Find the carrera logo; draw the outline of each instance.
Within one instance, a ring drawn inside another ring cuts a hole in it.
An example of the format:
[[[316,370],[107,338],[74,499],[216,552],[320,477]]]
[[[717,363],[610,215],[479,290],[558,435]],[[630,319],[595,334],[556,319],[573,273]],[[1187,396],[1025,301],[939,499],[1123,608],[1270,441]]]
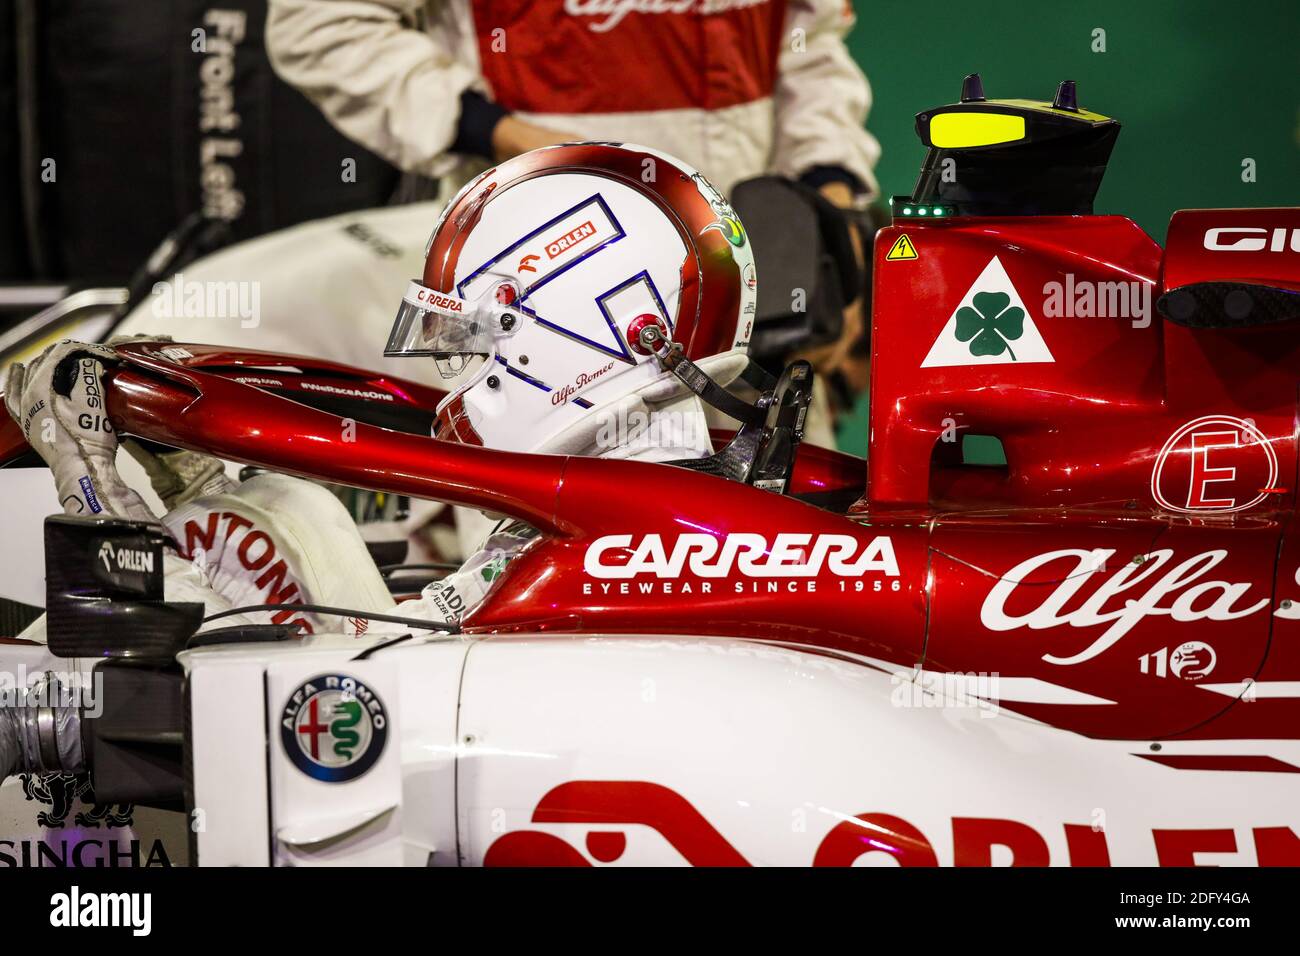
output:
[[[161,348],[146,347],[141,350],[148,356],[166,359],[178,363],[194,358],[193,352],[179,346],[169,346]],[[184,315],[184,308],[178,309],[178,314]]]
[[[190,351],[180,346],[169,346],[159,350],[160,355],[179,363],[194,357]]]
[[[699,578],[724,578],[736,574],[749,578],[816,578],[825,570],[833,576],[858,577],[874,572],[890,577],[900,576],[891,538],[879,535],[865,543],[853,535],[782,533],[771,539],[758,533],[733,533],[722,537],[701,533],[681,534],[669,545],[661,535],[652,533],[637,538],[629,534],[601,536],[589,545],[583,562],[586,573],[594,578],[620,580],[648,574],[661,579],[680,578],[684,571]]]
[[[1212,251],[1243,252],[1282,252],[1287,251],[1300,252],[1300,228],[1276,227],[1272,228],[1258,227],[1217,227],[1206,230],[1203,242],[1204,249]],[[1287,241],[1288,231],[1290,235],[1289,245]]]
[[[597,231],[594,223],[590,220],[574,228],[564,235],[546,245],[546,251],[550,259],[554,259],[571,249],[582,241],[595,235]]]
[[[276,379],[251,376],[237,376],[232,379],[238,383],[256,386],[279,387],[284,387],[284,383]]]
[[[432,308],[455,313],[462,313],[464,308],[464,302],[459,299],[450,297],[429,289],[421,287],[416,293],[416,297],[419,302]]]

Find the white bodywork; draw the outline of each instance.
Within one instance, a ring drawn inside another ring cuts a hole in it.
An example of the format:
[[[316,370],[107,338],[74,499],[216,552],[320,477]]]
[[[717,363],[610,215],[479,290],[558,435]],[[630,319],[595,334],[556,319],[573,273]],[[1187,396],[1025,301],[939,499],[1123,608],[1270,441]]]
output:
[[[1112,865],[1149,865],[1186,858],[1198,864],[1255,864],[1257,840],[1293,841],[1300,828],[1300,777],[1290,773],[1181,770],[1144,759],[1152,743],[1096,741],[1029,721],[973,698],[923,692],[912,673],[736,639],[537,636],[406,641],[354,660],[372,642],[320,637],[309,647],[213,648],[184,654],[191,684],[195,807],[204,815],[195,843],[199,865],[340,864],[474,865],[518,860],[502,852],[525,832],[558,837],[559,862],[615,865],[892,863],[859,815],[888,814],[914,827],[938,864],[974,859],[1080,865],[1103,851]],[[290,690],[322,672],[351,674],[381,696],[390,718],[388,743],[377,764],[354,781],[329,784],[312,779],[290,762],[276,724]],[[1163,743],[1161,754],[1243,752],[1300,760],[1294,742]],[[558,817],[538,808],[568,806]],[[926,861],[924,846],[909,862]]]

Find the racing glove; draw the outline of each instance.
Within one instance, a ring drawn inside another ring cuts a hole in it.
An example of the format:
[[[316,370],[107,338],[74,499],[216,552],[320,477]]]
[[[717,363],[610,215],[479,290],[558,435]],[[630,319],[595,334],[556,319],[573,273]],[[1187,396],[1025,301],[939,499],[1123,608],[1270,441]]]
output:
[[[122,480],[116,469],[117,435],[107,413],[103,376],[104,363],[115,359],[114,351],[103,346],[64,340],[55,344],[26,366],[18,362],[9,367],[3,399],[11,416],[19,423],[29,444],[52,469],[62,509],[69,515],[107,515],[145,521],[157,520],[142,498]]]
[[[506,566],[538,534],[530,526],[506,518],[497,523],[479,549],[466,560],[458,570],[424,588],[420,597],[400,604],[395,613],[412,618],[424,618],[445,623],[458,623],[481,604]],[[382,624],[383,631],[412,630],[403,626]],[[382,622],[374,622],[373,629],[380,630]]]
[[[197,452],[180,449],[153,452],[134,439],[125,439],[122,446],[144,470],[154,491],[162,502],[166,511],[171,511],[200,496],[219,494],[231,491],[238,485],[226,475],[224,464],[217,458]],[[109,337],[106,344],[110,346],[143,341],[153,343],[174,341],[171,336],[154,334],[120,334]]]
[[[220,460],[208,455],[181,449],[152,452],[133,439],[123,441],[123,447],[141,466],[147,474],[152,488],[169,512],[199,497],[230,492],[238,485],[226,475],[224,464]]]

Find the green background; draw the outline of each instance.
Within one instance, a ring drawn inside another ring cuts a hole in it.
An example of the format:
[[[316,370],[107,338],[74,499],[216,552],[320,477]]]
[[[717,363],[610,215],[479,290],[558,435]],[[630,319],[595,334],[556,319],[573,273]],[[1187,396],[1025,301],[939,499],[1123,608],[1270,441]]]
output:
[[[932,4],[857,1],[857,24],[847,42],[872,84],[873,103],[867,124],[884,150],[876,170],[884,196],[911,193],[925,151],[914,134],[915,113],[957,100],[963,75],[980,72],[988,98],[1050,99],[1061,79],[1077,80],[1080,106],[1117,118],[1123,127],[1096,203],[1096,212],[1128,215],[1162,243],[1171,213],[1182,208],[1300,205],[1300,0],[1237,2],[1201,0],[1093,0],[1082,4],[1001,0]],[[840,422],[839,441],[844,450],[866,454],[865,397],[856,413]],[[1105,29],[1106,53],[1092,53],[1093,29]],[[1256,160],[1256,182],[1242,182],[1243,159]]]
[[[1080,105],[1118,119],[1123,127],[1097,202],[1097,212],[1127,214],[1162,242],[1170,213],[1183,207],[1288,205],[1300,202],[1300,0],[1265,0],[1261,2],[1098,0],[1083,4],[997,0],[933,5],[859,1],[857,25],[849,38],[850,49],[870,79],[875,99],[867,123],[884,147],[878,171],[884,195],[911,193],[924,151],[913,130],[915,113],[957,100],[963,75],[979,71],[988,97],[1050,99],[1060,79],[1078,80]],[[1242,183],[1242,159],[1257,160],[1257,182]],[[1105,29],[1107,53],[1091,53],[1093,28]]]

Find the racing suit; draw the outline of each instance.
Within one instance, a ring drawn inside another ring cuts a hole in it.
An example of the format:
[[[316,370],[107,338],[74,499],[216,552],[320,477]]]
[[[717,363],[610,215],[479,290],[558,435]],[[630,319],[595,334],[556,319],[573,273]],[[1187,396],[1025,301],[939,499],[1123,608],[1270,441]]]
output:
[[[276,73],[306,94],[343,133],[407,171],[466,179],[492,157],[491,134],[498,120],[509,113],[536,125],[582,139],[641,143],[678,156],[704,173],[725,195],[737,181],[771,171],[819,185],[840,179],[860,192],[877,193],[872,172],[880,147],[864,127],[871,89],[842,42],[854,19],[846,0],[285,0],[270,0],[265,40]]]
[[[396,605],[347,510],[333,494],[310,481],[264,473],[234,486],[216,462],[191,452],[168,452],[158,457],[137,448],[160,499],[171,509],[161,519],[175,545],[163,553],[164,596],[167,600],[203,603],[205,616],[223,615],[200,628],[275,623],[296,625],[300,633],[419,633],[420,627],[366,616],[396,613],[408,621],[458,622],[482,602],[509,561],[537,537],[534,530],[518,522],[498,521],[458,571],[427,586],[419,597]],[[60,503],[67,514],[156,521],[153,511],[117,472],[118,439],[106,411],[103,369],[116,355],[109,347],[65,341],[52,346],[27,366],[15,362],[7,373],[3,400],[32,447],[51,468]],[[13,662],[33,679],[21,689],[32,705],[0,709],[0,783],[15,772],[80,772],[84,767],[77,705],[61,704],[42,711],[40,701],[60,700],[58,670],[69,666],[85,682],[93,661],[60,662],[48,652],[45,615],[20,634]],[[598,415],[569,428],[536,451],[658,461],[701,457],[711,450],[702,404],[672,379],[664,379],[622,398],[609,412],[623,421],[641,420],[645,426],[611,446]],[[296,608],[300,605],[322,605],[351,611],[340,616]]]
[[[181,341],[313,356],[409,379],[439,389],[448,385],[432,364],[383,357],[377,350],[391,329],[393,319],[392,292],[423,271],[423,248],[441,207],[429,202],[353,212],[304,223],[227,247],[187,265],[182,273],[165,277],[115,329],[118,334],[166,335]],[[247,314],[177,308],[175,303],[193,288],[236,288],[246,289]]]
[[[420,597],[401,603],[399,611],[349,514],[334,494],[311,482],[276,474],[262,474],[234,486],[214,469],[215,481],[191,482],[187,490],[175,491],[175,473],[210,474],[190,461],[166,469],[153,463],[146,470],[171,482],[169,488],[154,487],[171,509],[159,520],[116,469],[117,438],[103,412],[103,364],[115,354],[105,347],[63,341],[28,366],[11,366],[4,399],[33,447],[50,465],[64,510],[70,514],[101,515],[162,522],[176,545],[163,559],[166,599],[202,602],[208,614],[267,604],[290,605],[281,609],[252,611],[213,622],[213,626],[247,623],[296,624],[302,632],[398,633],[419,630],[409,625],[370,620],[366,612],[444,623],[458,622],[482,601],[509,560],[532,541],[536,532],[520,523],[503,519],[491,525],[458,571],[427,586]],[[701,402],[671,378],[651,383],[614,404],[609,415],[644,425],[612,444],[601,436],[607,417],[588,416],[535,451],[654,461],[700,457],[712,451]],[[356,611],[341,617],[293,609],[300,604],[316,604]],[[44,643],[43,616],[19,637]]]

